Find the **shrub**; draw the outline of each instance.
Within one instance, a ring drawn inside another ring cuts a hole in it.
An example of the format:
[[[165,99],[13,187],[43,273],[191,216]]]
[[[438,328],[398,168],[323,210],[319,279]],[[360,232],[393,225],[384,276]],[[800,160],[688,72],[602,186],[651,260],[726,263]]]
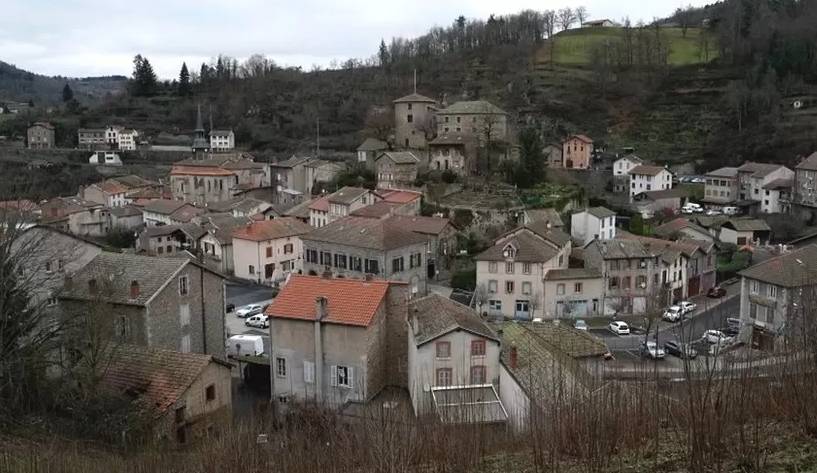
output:
[[[441,176],[442,182],[450,184],[458,181],[459,176],[451,170],[450,169],[444,171]]]
[[[475,289],[476,285],[476,269],[463,270],[455,272],[452,276],[451,281],[451,287],[458,289],[468,290],[471,291]]]

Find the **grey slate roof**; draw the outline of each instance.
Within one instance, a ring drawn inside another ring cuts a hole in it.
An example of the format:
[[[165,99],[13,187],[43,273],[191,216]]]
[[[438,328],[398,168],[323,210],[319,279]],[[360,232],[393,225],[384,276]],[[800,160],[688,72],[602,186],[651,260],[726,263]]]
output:
[[[796,166],[796,169],[806,170],[817,171],[817,151],[815,151]]]
[[[438,115],[467,114],[506,114],[506,112],[489,102],[482,100],[478,100],[476,101],[460,101],[450,105],[446,108],[438,110]]]
[[[130,205],[124,206],[111,208],[110,213],[115,216],[119,218],[129,217],[134,216],[141,215],[142,211],[138,208],[134,206]]]
[[[327,196],[328,202],[348,205],[352,203],[361,196],[370,191],[365,188],[346,186]]]
[[[637,166],[630,171],[630,175],[646,175],[655,176],[666,170],[665,168],[659,166],[647,165],[642,164]]]
[[[772,163],[766,163],[748,162],[737,168],[739,173],[748,172],[746,173],[751,173],[752,177],[762,178],[779,169],[785,167],[781,165]]]
[[[616,215],[616,213],[604,207],[594,207],[586,209],[589,214],[601,219],[614,216]]]
[[[418,94],[417,92],[401,97],[393,101],[393,103],[410,102],[436,103],[436,101],[428,97]]]
[[[245,226],[253,222],[252,218],[248,217],[234,217],[230,214],[211,214],[202,218],[202,226],[203,232],[197,239],[202,237],[208,233],[212,234],[221,244],[231,244],[233,232],[237,227]]]
[[[558,254],[558,250],[553,243],[546,241],[534,231],[527,228],[522,228],[504,237],[500,237],[495,244],[475,257],[475,260],[482,261],[504,261],[507,259],[504,254],[505,249],[510,243],[516,250],[516,254],[513,261],[524,262],[547,262]]]
[[[771,181],[762,187],[763,189],[770,190],[777,190],[791,188],[793,184],[793,179],[780,178]]]
[[[378,161],[386,157],[387,157],[397,164],[417,164],[420,160],[413,152],[409,151],[388,151],[383,153],[375,160]]]
[[[163,215],[169,215],[178,210],[186,204],[184,201],[178,200],[158,199],[147,202],[143,207],[144,211],[151,212]]]
[[[531,222],[541,222],[550,223],[552,227],[563,227],[564,223],[559,214],[554,208],[544,208],[542,209],[527,209],[525,212]]]
[[[765,221],[758,219],[731,219],[721,225],[724,227],[731,228],[737,231],[770,231],[771,229]]]
[[[412,231],[402,226],[390,218],[382,219],[377,219],[362,217],[348,216],[335,221],[325,226],[313,230],[307,234],[300,236],[303,241],[317,241],[355,247],[372,249],[384,251],[427,242],[427,237]]]
[[[601,273],[594,269],[584,268],[568,268],[566,269],[552,269],[547,272],[545,276],[545,280],[560,280],[583,279],[601,278]]]
[[[413,324],[416,319],[416,326],[412,325],[416,345],[420,346],[448,333],[458,330],[464,330],[483,337],[499,342],[498,336],[479,316],[473,309],[438,294],[432,294],[409,302],[409,317]]]
[[[801,249],[772,258],[742,271],[738,274],[746,277],[785,287],[795,287],[815,284],[817,280],[817,246],[809,245]]]
[[[271,166],[276,167],[285,167],[289,168],[306,163],[306,162],[312,158],[306,157],[293,156],[285,160],[276,162],[271,164]]]
[[[706,174],[707,177],[717,177],[734,178],[738,172],[738,168],[734,167],[724,167],[712,171]]]
[[[562,247],[571,242],[571,236],[558,228],[553,228],[553,225],[548,229],[547,222],[535,221],[525,225],[524,228],[528,229],[550,242],[560,247]]]
[[[649,258],[657,255],[648,251],[641,242],[634,240],[615,238],[611,240],[595,240],[590,244],[597,244],[601,254],[604,259],[620,259]]]
[[[381,140],[374,138],[367,138],[357,149],[357,151],[378,151],[388,149],[388,144]]]
[[[477,142],[472,135],[460,132],[450,132],[439,135],[428,144],[432,146],[439,145],[464,145]]]
[[[61,299],[98,300],[110,303],[143,306],[176,274],[190,261],[183,258],[160,258],[121,253],[102,252],[84,267],[75,273],[60,295]],[[137,281],[140,289],[139,297],[130,299],[131,281]],[[95,280],[96,293],[91,292],[89,280]]]
[[[293,206],[283,212],[283,216],[290,216],[303,219],[309,219],[310,215],[309,206],[317,199],[308,199]]]

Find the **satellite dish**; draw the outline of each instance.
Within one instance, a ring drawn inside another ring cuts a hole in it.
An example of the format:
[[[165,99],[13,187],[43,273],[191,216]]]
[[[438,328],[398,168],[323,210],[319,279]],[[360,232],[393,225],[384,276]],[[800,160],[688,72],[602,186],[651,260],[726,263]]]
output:
[[[795,100],[792,104],[792,105],[794,109],[801,109],[803,104],[801,100]]]

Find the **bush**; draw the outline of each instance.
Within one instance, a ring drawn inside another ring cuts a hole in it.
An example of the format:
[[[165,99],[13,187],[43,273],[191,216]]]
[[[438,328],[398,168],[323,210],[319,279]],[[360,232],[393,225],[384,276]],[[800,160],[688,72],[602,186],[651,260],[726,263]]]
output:
[[[451,280],[451,287],[457,289],[461,289],[471,291],[475,290],[476,284],[476,269],[458,271],[453,274]]]
[[[454,226],[462,230],[468,228],[474,220],[473,212],[471,210],[463,209],[456,209],[454,212],[453,222]]]
[[[442,172],[441,178],[444,183],[450,184],[458,181],[459,176],[451,170],[449,169]]]

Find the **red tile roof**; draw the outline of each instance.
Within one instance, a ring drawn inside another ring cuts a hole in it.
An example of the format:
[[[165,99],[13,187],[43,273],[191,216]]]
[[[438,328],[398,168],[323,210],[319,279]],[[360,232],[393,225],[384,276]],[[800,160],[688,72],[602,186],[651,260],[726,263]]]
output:
[[[283,217],[272,220],[255,221],[248,225],[236,228],[233,233],[233,238],[254,241],[265,241],[305,234],[312,229],[309,225],[293,217]]]
[[[196,166],[180,166],[174,165],[169,175],[183,175],[206,176],[233,176],[234,174],[228,170],[217,167],[203,166],[200,167]]]
[[[403,190],[388,190],[386,191],[378,191],[379,195],[387,202],[400,204],[412,202],[420,198],[423,195],[419,192]]]
[[[366,281],[353,279],[325,278],[317,276],[292,275],[273,302],[267,309],[266,314],[274,318],[309,320],[316,320],[316,297],[327,297],[327,314],[323,321],[329,323],[367,327],[372,321],[378,309],[385,299],[390,282],[381,280]]]
[[[328,212],[329,208],[329,201],[327,197],[322,197],[315,200],[309,205],[309,209],[319,211]]]

